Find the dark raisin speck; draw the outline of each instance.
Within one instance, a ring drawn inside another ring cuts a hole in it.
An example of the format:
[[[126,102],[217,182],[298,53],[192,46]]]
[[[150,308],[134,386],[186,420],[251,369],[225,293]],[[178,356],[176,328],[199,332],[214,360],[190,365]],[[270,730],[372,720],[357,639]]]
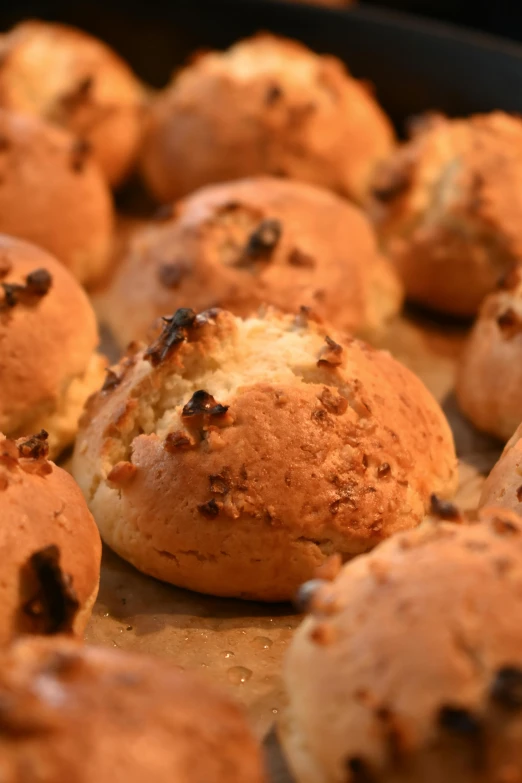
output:
[[[441,499],[437,494],[433,494],[430,496],[431,510],[431,514],[443,520],[454,521],[459,521],[462,519],[462,515],[458,507],[454,504],[448,501]]]
[[[38,583],[38,590],[32,599],[25,604],[24,612],[31,617],[39,633],[52,634],[71,630],[74,618],[79,608],[79,601],[73,588],[71,578],[61,570],[60,561],[60,552],[57,546],[52,545],[36,552],[29,559],[29,565]]]
[[[38,296],[45,296],[51,288],[52,282],[51,274],[45,268],[40,268],[27,275],[26,280],[26,292],[31,295]]]
[[[355,756],[348,759],[346,763],[346,766],[349,773],[349,777],[347,783],[375,783],[376,779],[371,771],[367,762],[362,758],[358,756]]]
[[[446,705],[440,708],[438,716],[438,723],[441,728],[456,735],[474,737],[480,734],[481,730],[481,724],[477,717],[468,709],[462,707]]]
[[[258,260],[268,260],[280,240],[282,233],[282,228],[280,220],[270,219],[264,219],[251,234],[244,249],[239,263],[242,264]]]
[[[219,507],[215,499],[213,498],[207,502],[203,504],[198,506],[198,511],[204,516],[211,518],[215,518],[219,513]]]
[[[522,709],[522,669],[511,666],[505,666],[498,671],[491,688],[491,698],[500,706],[509,710],[518,710]]]
[[[229,406],[218,403],[213,396],[204,390],[199,390],[194,393],[189,401],[185,405],[182,411],[182,416],[184,418],[203,415],[216,416],[224,415],[228,411]]]
[[[181,280],[186,272],[186,268],[182,263],[176,262],[172,262],[170,263],[164,263],[159,266],[158,271],[158,277],[160,284],[169,289],[175,288],[180,284]]]
[[[121,382],[121,378],[113,370],[109,368],[106,372],[106,376],[101,390],[103,392],[111,391],[117,387]]]
[[[276,103],[281,99],[283,95],[283,91],[279,85],[273,83],[267,90],[265,96],[265,105],[270,106]]]

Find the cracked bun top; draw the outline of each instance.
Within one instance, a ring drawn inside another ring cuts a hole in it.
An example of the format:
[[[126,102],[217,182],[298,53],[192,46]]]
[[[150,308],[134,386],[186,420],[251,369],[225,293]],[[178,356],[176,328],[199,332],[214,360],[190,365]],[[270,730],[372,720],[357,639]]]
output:
[[[414,783],[475,783],[518,780],[522,769],[522,627],[519,621],[522,596],[522,520],[510,511],[491,508],[482,510],[478,523],[457,525],[440,521],[400,534],[346,566],[332,583],[317,583],[308,590],[309,615],[294,635],[285,663],[284,679],[288,702],[281,719],[280,734],[297,783]]]
[[[236,44],[226,51],[201,54],[175,76],[172,82],[152,103],[142,156],[142,171],[149,187],[159,201],[171,201],[209,183],[262,174],[281,176],[320,185],[357,201],[363,201],[375,164],[389,154],[395,141],[391,123],[376,101],[368,84],[354,80],[337,57],[317,55],[298,42],[266,34],[260,34]]]
[[[0,37],[0,107],[35,116],[67,130],[90,145],[93,155],[109,184],[116,185],[128,174],[137,156],[141,135],[144,89],[125,62],[105,44],[84,32],[65,25],[32,20],[22,22]]]
[[[522,206],[522,119],[499,112],[464,119],[450,120],[435,114],[419,119],[413,127],[413,136],[377,171],[372,185],[373,209],[386,250],[395,262],[409,298],[433,309],[466,316],[476,313],[485,295],[494,290],[498,281],[522,255],[522,230],[519,217]]]
[[[109,259],[113,227],[113,210],[111,196],[97,165],[93,163],[88,146],[64,131],[33,117],[13,113],[0,108],[0,231],[35,243],[56,256],[81,283],[92,283],[105,273]]]
[[[306,311],[295,317],[269,312],[264,316],[242,320],[224,311],[195,312],[184,308],[165,321],[162,335],[148,347],[137,347],[109,372],[103,389],[91,399],[85,411],[73,458],[73,470],[107,543],[140,570],[178,585],[206,593],[269,600],[289,600],[298,585],[335,552],[346,559],[365,551],[392,533],[417,525],[423,517],[432,491],[448,498],[456,488],[456,460],[451,433],[442,412],[421,381],[389,355],[354,339],[343,340],[308,318]]]
[[[49,254],[33,245],[11,237],[0,235],[0,344],[2,348],[2,360],[0,364],[0,431],[13,438],[44,428],[48,430],[51,454],[57,454],[74,439],[80,414],[86,399],[102,383],[105,361],[96,351],[98,336],[95,316],[87,296],[70,273]]]
[[[371,224],[361,211],[335,195],[317,187],[268,177],[260,177],[204,188],[175,206],[158,222],[140,232],[107,291],[100,299],[99,311],[121,345],[144,337],[155,319],[188,303],[198,311],[218,306],[247,317],[265,303],[294,313],[301,305],[310,306],[319,317],[327,319],[340,331],[373,333],[399,310],[402,300],[401,287],[394,269],[378,250]]]
[[[25,638],[0,653],[0,772],[5,783],[17,783],[23,779],[36,783],[87,783],[110,780],[140,783],[147,779],[161,783],[265,783],[260,749],[249,729],[243,712],[232,700],[198,678],[160,659],[134,655],[106,648],[82,646],[68,639],[33,639]]]
[[[456,392],[460,407],[477,428],[505,441],[509,439],[522,420],[522,264],[513,267],[501,282],[497,290],[484,300],[477,319],[469,336],[458,366]]]
[[[101,544],[99,533],[78,487],[70,475],[47,459],[48,453],[47,432],[42,432],[13,441],[0,434],[0,559],[1,565],[0,596],[0,646],[21,634],[46,634],[69,633],[82,634],[87,624],[97,594],[100,570]],[[0,774],[4,757],[2,752],[3,702],[0,695]]]

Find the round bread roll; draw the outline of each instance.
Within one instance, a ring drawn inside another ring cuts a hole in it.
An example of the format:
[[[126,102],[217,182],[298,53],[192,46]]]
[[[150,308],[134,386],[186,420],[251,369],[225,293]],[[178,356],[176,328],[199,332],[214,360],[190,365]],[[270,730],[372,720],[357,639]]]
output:
[[[103,382],[106,360],[96,352],[98,336],[94,312],[83,290],[65,268],[44,251],[23,241],[0,235],[0,431],[13,438],[45,428],[48,432],[51,454],[56,455],[74,440],[80,415],[87,397]]]
[[[522,254],[522,228],[519,217],[522,206],[522,119],[499,112],[465,119],[447,120],[439,116],[429,117],[416,125],[412,139],[401,148],[378,170],[373,183],[373,208],[385,248],[396,264],[409,298],[427,307],[462,316],[470,316],[476,313],[485,295],[494,289],[499,279]]]
[[[0,777],[7,783],[25,780],[35,783],[92,783],[99,780],[134,783],[150,780],[156,783],[266,783],[260,749],[249,729],[243,711],[226,696],[197,678],[164,661],[105,648],[83,647],[71,640],[24,638],[0,653],[0,702],[2,706],[0,730]]]
[[[518,266],[505,278],[500,289],[487,297],[480,310],[478,318],[469,337],[458,366],[456,392],[460,407],[477,428],[506,442],[522,420],[522,266]]]
[[[298,585],[335,552],[347,559],[365,551],[393,533],[421,522],[432,491],[450,497],[456,488],[456,462],[451,433],[442,412],[422,383],[390,356],[353,339],[338,344],[328,331],[304,318],[274,314],[242,320],[220,310],[198,314],[184,308],[166,321],[161,336],[151,345],[128,355],[109,373],[104,389],[90,400],[80,427],[72,467],[107,544],[138,569],[173,584],[209,594],[275,601],[291,599]]]
[[[21,634],[51,634],[71,632],[80,635],[85,630],[98,590],[100,570],[101,544],[99,533],[79,488],[69,474],[48,460],[47,432],[43,431],[38,434],[15,441],[0,435],[0,559],[1,565],[0,596],[0,646]],[[0,708],[0,749],[4,714]],[[0,780],[5,781],[1,767],[3,755],[0,750]]]
[[[522,515],[522,424],[520,424],[507,443],[501,456],[484,483],[480,500],[480,506],[493,505],[510,509]]]
[[[113,224],[113,209],[110,193],[97,166],[91,161],[88,149],[67,133],[35,118],[0,110],[0,232],[29,240],[53,253],[81,283],[93,283],[104,274],[109,263]]]
[[[144,90],[126,63],[104,43],[77,29],[63,25],[37,21],[25,21],[0,37],[0,107],[39,117],[67,129],[92,147],[93,154],[110,185],[118,185],[129,172],[137,157],[141,136]]]
[[[294,313],[301,305],[310,306],[319,317],[328,318],[338,330],[372,334],[400,309],[402,291],[395,270],[379,253],[371,226],[363,213],[352,205],[327,191],[305,184],[271,178],[255,178],[205,188],[177,205],[169,219],[145,229],[136,238],[108,290],[99,302],[99,312],[121,345],[145,337],[152,322],[164,314],[189,304],[199,311],[219,306],[242,316],[248,316],[266,303]]]
[[[371,553],[347,565],[332,583],[316,583],[305,587],[311,614],[295,633],[285,662],[284,680],[288,704],[281,717],[280,735],[297,783],[471,783],[519,781],[522,771],[522,627],[519,620],[522,597],[522,519],[501,509],[483,510],[480,524],[458,525],[447,523],[429,524],[392,538]]]
[[[152,103],[142,154],[142,170],[150,190],[161,201],[173,200],[206,184],[260,174],[283,176],[320,185],[359,201],[364,199],[375,164],[389,154],[395,140],[391,124],[365,83],[353,79],[340,61],[333,57],[316,55],[299,42],[262,34],[240,42],[225,52],[205,53],[194,59]]]

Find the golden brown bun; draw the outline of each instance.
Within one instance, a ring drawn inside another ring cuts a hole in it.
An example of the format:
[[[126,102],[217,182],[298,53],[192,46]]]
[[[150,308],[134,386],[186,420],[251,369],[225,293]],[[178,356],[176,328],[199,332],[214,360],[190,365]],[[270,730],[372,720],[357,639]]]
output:
[[[456,488],[456,462],[451,433],[440,408],[419,380],[390,356],[353,339],[339,345],[333,333],[313,323],[273,313],[243,321],[222,310],[196,316],[192,310],[177,311],[156,343],[127,357],[108,375],[106,390],[93,397],[87,407],[73,456],[73,471],[85,495],[106,543],[140,570],[180,586],[207,593],[263,600],[284,600],[334,552],[347,559],[369,549],[385,537],[422,521],[431,491],[450,497]]]
[[[520,424],[506,445],[501,456],[483,485],[480,501],[480,506],[493,505],[504,507],[522,514],[522,424]]]
[[[481,307],[478,318],[469,337],[458,367],[456,386],[456,393],[460,406],[476,427],[504,441],[508,440],[522,420],[522,267],[518,266],[509,274],[501,289],[489,295]]]
[[[110,193],[97,166],[91,161],[89,153],[69,134],[35,118],[0,110],[0,232],[20,237],[39,245],[55,255],[81,283],[92,283],[104,274],[108,265],[113,227],[113,209]]]
[[[289,703],[281,719],[280,734],[297,783],[474,783],[518,781],[522,773],[522,626],[519,619],[522,596],[522,519],[502,509],[483,510],[480,523],[460,526],[448,523],[428,524],[395,537],[345,567],[333,583],[316,584],[310,595],[311,613],[296,632],[285,662],[284,681]]]
[[[218,306],[243,316],[249,315],[266,303],[294,313],[302,306],[310,306],[319,317],[326,318],[340,331],[371,333],[380,328],[401,306],[401,289],[393,267],[379,254],[371,226],[361,210],[327,191],[301,183],[262,177],[213,186],[203,189],[176,206],[170,219],[147,228],[138,235],[100,306],[100,313],[122,346],[135,339],[143,339],[155,319],[180,307],[190,306],[199,311]]]
[[[396,263],[410,298],[428,307],[454,314],[469,316],[476,313],[485,295],[494,289],[499,279],[522,254],[522,225],[520,221],[522,206],[522,119],[498,112],[487,115],[478,115],[465,120],[449,120],[439,117],[428,118],[416,128],[413,138],[399,149],[378,172],[373,184],[375,200],[373,207],[385,247]]]
[[[142,783],[149,780],[155,783],[265,783],[260,750],[248,727],[241,709],[227,697],[189,673],[183,672],[164,661],[103,648],[83,647],[70,640],[25,638],[0,654],[0,702],[2,706],[0,737],[0,771],[3,783],[90,783],[109,780],[115,783]]]
[[[25,21],[0,37],[0,107],[39,117],[62,127],[90,144],[95,158],[109,183],[113,185],[119,184],[129,172],[137,157],[141,137],[143,88],[126,63],[104,43],[77,29],[63,25],[36,21]]]
[[[98,336],[94,312],[83,290],[66,269],[43,250],[23,241],[0,235],[0,431],[13,438],[45,428],[49,433],[51,454],[56,455],[74,440],[80,415],[87,397],[101,385],[104,375],[105,361],[96,351]]]
[[[334,57],[317,55],[298,42],[263,34],[240,42],[227,51],[203,54],[178,74],[152,105],[142,156],[142,169],[149,188],[160,201],[170,201],[210,183],[263,174],[288,177],[323,186],[359,201],[363,201],[374,165],[390,153],[394,140],[390,122],[365,85],[350,76],[341,62]]]
[[[85,630],[98,590],[101,553],[101,541],[97,528],[78,487],[69,474],[46,459],[47,449],[45,433],[12,441],[0,436],[0,646],[21,633],[50,634],[70,632],[80,635]],[[3,757],[0,751],[0,774]]]

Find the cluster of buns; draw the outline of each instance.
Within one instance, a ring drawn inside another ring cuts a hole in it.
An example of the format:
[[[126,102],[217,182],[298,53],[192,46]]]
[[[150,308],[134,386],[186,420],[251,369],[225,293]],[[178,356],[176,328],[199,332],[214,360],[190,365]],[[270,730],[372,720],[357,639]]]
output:
[[[522,229],[522,120],[499,112],[455,121],[433,114],[415,122],[410,140],[396,147],[392,126],[367,85],[354,79],[339,60],[270,34],[259,34],[226,50],[198,55],[159,92],[145,87],[116,53],[86,33],[57,24],[25,21],[0,38],[0,598],[0,781],[50,783],[108,778],[209,783],[265,783],[261,752],[240,709],[223,695],[171,664],[80,645],[100,580],[101,540],[145,574],[200,593],[266,601],[298,599],[309,614],[293,639],[283,673],[288,703],[280,724],[281,739],[298,783],[518,783],[522,778],[522,636],[517,615],[522,586],[522,424],[522,396],[518,368],[522,344]],[[485,485],[477,518],[471,520],[450,503],[459,482],[452,432],[439,405],[416,376],[390,355],[354,337],[377,338],[401,309],[404,294],[422,306],[459,316],[479,314],[460,363],[455,390],[462,409],[481,430],[510,441]],[[133,237],[117,259],[113,194],[136,169],[161,208]],[[82,284],[96,289],[96,310],[124,354],[110,369],[100,352],[96,316]],[[74,444],[70,475],[50,461]]]

